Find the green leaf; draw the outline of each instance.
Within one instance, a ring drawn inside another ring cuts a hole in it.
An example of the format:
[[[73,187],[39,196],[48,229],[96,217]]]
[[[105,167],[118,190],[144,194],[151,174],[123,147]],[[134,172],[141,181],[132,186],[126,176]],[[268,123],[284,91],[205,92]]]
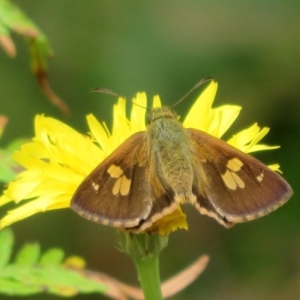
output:
[[[0,23],[0,35],[7,36],[9,35],[9,31],[7,27]]]
[[[24,37],[25,40],[28,44],[31,60],[31,67],[34,74],[39,85],[46,95],[52,104],[56,106],[66,115],[70,114],[68,107],[52,90],[49,84],[47,74],[48,68],[47,64],[48,60],[53,54],[49,41],[45,35],[32,20],[27,17],[19,7],[7,0],[0,0],[0,44],[10,57],[14,57],[16,53],[15,47],[10,36],[10,30]]]
[[[17,295],[23,295],[23,296],[35,294],[39,292],[40,292],[41,288],[39,287],[29,286],[25,285],[21,282],[18,282],[7,279],[1,279],[0,277],[0,294],[4,294],[12,296]]]
[[[14,241],[14,238],[12,230],[9,228],[6,229],[0,232],[0,269],[1,269],[6,266],[10,259],[13,245]]]
[[[6,151],[12,155],[16,150],[20,150],[21,148],[24,144],[29,142],[29,139],[27,138],[18,138],[20,139],[16,139],[9,143],[5,148]]]
[[[0,181],[5,182],[9,182],[15,179],[16,176],[23,168],[12,159],[12,156],[15,151],[20,149],[22,145],[26,142],[28,142],[28,139],[16,139],[7,146],[6,148],[2,149],[0,147]]]
[[[40,256],[40,247],[38,243],[28,243],[23,246],[18,253],[16,258],[15,261],[16,264],[25,265],[31,265],[37,263]]]
[[[50,249],[43,254],[40,260],[40,264],[44,266],[55,265],[57,265],[61,263],[64,257],[64,253],[61,249],[55,248],[51,248],[53,249]]]
[[[0,11],[1,21],[6,27],[11,29],[21,34],[25,34],[29,35],[34,36],[36,35],[38,30],[37,28],[31,20],[27,18],[27,17],[18,7],[7,0],[1,0],[0,3]]]
[[[41,255],[40,246],[38,243],[29,243],[24,245],[18,253],[14,263],[8,264],[11,253],[13,242],[13,234],[10,229],[6,229],[0,232],[0,294],[15,296],[26,296],[45,292],[62,296],[72,296],[81,293],[88,293],[97,292],[104,293],[107,289],[106,285],[100,283],[98,278],[97,280],[90,276],[90,271],[74,267],[77,264],[69,264],[75,257],[67,258],[66,263],[62,263],[64,256],[63,250],[56,248],[50,249]],[[81,261],[81,265],[85,264],[81,258],[76,258]]]

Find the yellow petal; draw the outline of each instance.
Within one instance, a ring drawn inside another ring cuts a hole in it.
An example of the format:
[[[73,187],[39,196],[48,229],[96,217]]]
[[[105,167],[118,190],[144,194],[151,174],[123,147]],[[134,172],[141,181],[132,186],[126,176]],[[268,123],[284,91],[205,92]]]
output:
[[[226,142],[234,147],[240,149],[246,145],[259,133],[260,128],[256,123],[254,124],[248,128],[243,130],[236,134],[230,139]]]
[[[161,219],[157,221],[148,229],[146,230],[149,232],[158,234],[162,236],[168,235],[170,233],[178,229],[184,229],[188,230],[188,225],[186,220],[186,216],[183,212],[180,206],[179,206],[170,214],[165,216]]]
[[[138,93],[136,97],[136,98],[133,99],[133,103],[132,107],[130,120],[131,126],[131,134],[138,131],[142,131],[146,130],[145,121],[145,116],[147,108],[147,98],[145,93],[144,92],[142,93]]]
[[[272,170],[282,174],[282,171],[278,168],[280,168],[280,165],[278,164],[271,164],[273,165],[268,165],[268,167]]]
[[[118,145],[119,145],[130,135],[130,131],[129,122],[127,119],[126,114],[126,100],[122,98],[118,98],[118,103],[114,106],[113,121],[114,119],[112,131],[112,136],[111,136],[114,150]]]
[[[98,144],[101,148],[102,149],[104,148],[105,150],[105,144],[106,146],[109,142],[109,138],[110,136],[108,131],[107,130],[106,126],[102,126],[94,116],[93,114],[89,114],[86,118],[92,135],[95,139]]]
[[[154,95],[153,101],[152,108],[157,108],[161,107],[161,101],[159,96],[157,94],[155,97]]]
[[[249,145],[249,146],[246,151],[249,153],[254,146],[268,133],[270,129],[266,127],[265,127],[263,128],[262,128],[252,140]]]
[[[216,93],[218,84],[214,81],[211,81],[209,84],[197,99],[193,106],[191,108],[182,125],[186,128],[195,128],[203,131],[208,132],[211,123],[213,118],[212,106]]]
[[[262,144],[256,144],[269,132],[269,128],[265,127],[261,129],[260,128],[257,124],[256,122],[255,124],[254,124],[248,128],[234,135],[233,136],[232,138],[227,141],[227,143],[237,148],[246,153],[249,153],[257,151],[266,150],[276,149],[280,147],[278,146],[270,146]]]
[[[1,219],[0,224],[0,229],[4,229],[3,228],[23,219],[31,216],[36,213],[43,212],[50,209],[56,209],[65,208],[69,207],[70,201],[70,195],[69,197],[69,201],[57,201],[53,202],[53,198],[47,200],[47,199],[43,198],[40,200],[33,200],[27,203],[16,209],[9,211],[5,217]],[[51,202],[51,206],[47,205],[47,202]]]
[[[5,194],[1,196],[0,199],[0,206],[2,206],[8,204],[10,202],[14,201],[13,199],[6,194]]]
[[[213,109],[213,117],[210,125],[208,131],[208,133],[220,139],[223,135],[234,122],[238,116],[241,110],[241,107],[232,105],[223,105],[223,106]]]
[[[251,153],[259,151],[270,150],[277,149],[281,147],[279,146],[271,146],[263,144],[253,145],[247,152],[248,153]],[[247,151],[245,151],[243,149],[243,147],[241,150],[245,152]]]

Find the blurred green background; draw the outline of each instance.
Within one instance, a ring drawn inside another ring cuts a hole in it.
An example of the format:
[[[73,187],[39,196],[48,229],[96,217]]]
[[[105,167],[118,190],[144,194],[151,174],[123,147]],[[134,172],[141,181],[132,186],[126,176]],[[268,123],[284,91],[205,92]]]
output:
[[[203,77],[212,76],[220,83],[215,105],[228,103],[244,106],[241,114],[229,135],[256,122],[263,126],[271,126],[271,131],[264,141],[270,144],[280,144],[282,149],[255,155],[266,163],[279,162],[286,178],[294,189],[295,195],[284,207],[264,218],[237,226],[229,230],[225,229],[212,219],[199,215],[193,207],[186,206],[190,227],[190,231],[179,231],[171,235],[169,245],[161,256],[161,276],[164,281],[191,263],[200,255],[205,253],[210,255],[211,260],[205,273],[185,290],[171,299],[177,300],[188,299],[244,299],[300,299],[300,216],[299,181],[296,177],[300,167],[300,2],[296,0],[259,1],[231,0],[227,1],[131,0],[124,1],[14,0],[44,32],[50,40],[55,56],[50,62],[49,77],[53,89],[71,107],[72,117],[67,120],[47,100],[39,88],[30,72],[28,51],[23,40],[15,34],[14,38],[18,52],[16,59],[10,59],[0,50],[0,112],[10,119],[1,142],[1,147],[16,138],[33,135],[33,121],[35,114],[41,113],[58,118],[84,133],[88,130],[84,116],[91,112],[109,124],[113,105],[117,99],[105,95],[91,94],[90,89],[97,87],[105,87],[130,98],[138,91],[146,91],[150,100],[157,93],[165,104],[171,104],[175,102]],[[89,268],[105,272],[126,283],[138,285],[135,269],[130,259],[116,249],[116,230],[92,223],[80,217],[70,210],[59,210],[36,215],[13,225],[17,240],[16,249],[24,242],[38,240],[44,249],[54,246],[63,247],[68,255],[76,254],[86,258]],[[191,97],[176,109],[183,116],[193,101]],[[103,295],[78,295],[73,299],[106,299]],[[58,299],[51,295],[36,295],[29,299]],[[0,211],[2,217],[6,210],[4,206]]]

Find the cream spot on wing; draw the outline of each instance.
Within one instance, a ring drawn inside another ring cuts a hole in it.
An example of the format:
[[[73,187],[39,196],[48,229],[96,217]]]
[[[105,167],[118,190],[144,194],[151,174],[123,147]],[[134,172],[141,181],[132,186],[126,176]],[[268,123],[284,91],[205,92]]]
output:
[[[260,211],[262,212],[258,212],[257,215],[256,217],[255,215],[255,219],[258,218],[263,217],[266,213],[267,215],[268,211],[264,212],[266,211]]]
[[[111,165],[108,169],[107,171],[113,179],[114,178],[118,178],[123,174],[123,170],[118,166],[114,165]]]
[[[128,195],[130,190],[131,182],[130,178],[129,180],[124,174],[121,178],[120,194],[123,196]]]
[[[131,185],[131,181],[132,180],[128,179],[125,175],[118,177],[113,187],[112,191],[113,195],[117,195],[120,194],[121,196],[125,196],[129,194]]]
[[[95,183],[96,182],[92,182],[92,186],[95,191],[98,192],[100,185]]]
[[[229,189],[236,190],[237,184],[233,176],[232,177],[232,172],[228,170],[227,170],[223,176],[222,174],[222,178],[225,184]]]
[[[110,224],[114,227],[121,228],[123,224],[123,222],[121,221],[114,221]]]
[[[245,183],[243,181],[236,173],[232,172],[231,173],[231,174],[234,179],[236,183],[239,188],[243,188],[245,187]]]
[[[226,167],[232,171],[235,172],[239,171],[243,165],[243,162],[237,158],[234,158],[229,160]]]
[[[222,175],[222,178],[225,184],[228,188],[232,190],[236,190],[238,188],[243,188],[245,187],[245,183],[241,178],[236,172],[240,171],[243,165],[243,163],[240,159],[236,158],[233,158],[228,161],[227,166],[226,164],[227,169],[224,175]]]
[[[104,225],[109,225],[110,221],[108,219],[104,219],[100,221],[102,222],[101,223]]]
[[[117,195],[119,193],[122,180],[122,178],[118,178],[115,183],[113,187],[112,193],[114,194],[112,195]]]
[[[257,181],[262,182],[262,181],[264,177],[264,173],[261,173],[260,175],[256,177]]]

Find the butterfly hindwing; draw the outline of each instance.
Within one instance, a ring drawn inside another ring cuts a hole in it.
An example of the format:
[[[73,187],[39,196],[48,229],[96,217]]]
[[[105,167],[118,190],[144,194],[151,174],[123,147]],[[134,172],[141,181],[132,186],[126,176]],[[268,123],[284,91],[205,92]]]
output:
[[[147,180],[148,167],[147,162],[147,144],[144,136],[144,132],[138,132],[129,138],[99,165],[91,173],[80,185],[74,195],[71,202],[71,207],[81,215],[91,220],[105,224],[121,228],[128,228],[138,226],[142,220],[146,219],[150,213],[153,202],[149,180]]]
[[[154,199],[152,208],[150,213],[147,219],[140,222],[139,226],[131,230],[135,233],[139,233],[144,231],[150,227],[157,221],[161,219],[165,216],[170,214],[178,207],[178,203],[175,201],[174,197],[166,193],[157,198]]]
[[[225,226],[230,227],[232,224],[252,220],[267,214],[283,204],[289,199],[292,194],[292,189],[283,178],[256,159],[231,146],[225,142],[196,129],[188,129],[194,145],[195,153],[195,165],[196,179],[195,188],[197,196],[197,202],[196,206],[201,212],[209,215],[215,218]]]

